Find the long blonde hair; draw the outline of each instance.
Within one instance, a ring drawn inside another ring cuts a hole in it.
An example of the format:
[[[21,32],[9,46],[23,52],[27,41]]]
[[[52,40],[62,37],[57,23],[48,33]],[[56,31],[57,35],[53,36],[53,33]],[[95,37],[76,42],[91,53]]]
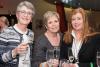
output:
[[[72,16],[76,14],[77,13],[81,13],[83,18],[83,28],[81,38],[83,41],[90,32],[91,32],[90,29],[88,22],[87,14],[86,13],[84,9],[82,8],[76,8],[78,9],[73,9],[70,15],[68,25],[68,30],[65,32],[64,39],[65,42],[68,43],[72,42],[72,38],[71,33],[73,28],[71,23],[72,19]]]

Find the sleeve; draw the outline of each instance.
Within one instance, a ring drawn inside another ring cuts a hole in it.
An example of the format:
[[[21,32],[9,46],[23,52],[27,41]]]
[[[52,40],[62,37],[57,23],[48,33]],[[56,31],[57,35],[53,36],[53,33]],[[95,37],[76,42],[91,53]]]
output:
[[[97,38],[96,42],[97,40],[96,44],[97,42],[97,51],[99,51],[100,53],[100,34],[98,34]]]
[[[33,66],[34,67],[39,67],[39,64],[45,61],[46,57],[45,59],[45,55],[46,51],[44,47],[46,47],[43,45],[47,45],[46,42],[40,39],[37,39],[35,42],[34,46],[33,57],[33,64],[32,62]]]
[[[11,60],[12,60],[12,50],[8,50],[9,47],[7,46],[8,44],[8,38],[7,40],[8,36],[7,38],[8,34],[6,30],[4,32],[0,34],[0,60],[3,62],[7,62]]]
[[[79,63],[79,65],[78,63],[79,67],[97,67],[96,63]]]
[[[96,45],[96,51],[100,51],[100,34],[98,34],[94,36],[93,37],[92,41],[91,41],[93,45]],[[80,66],[78,67],[97,67],[96,61],[88,63],[87,62],[85,63],[81,63],[77,64]],[[95,53],[94,52],[94,54],[95,54]],[[94,59],[94,58],[93,57],[93,59]]]
[[[60,59],[68,59],[68,47],[63,41],[60,48]]]

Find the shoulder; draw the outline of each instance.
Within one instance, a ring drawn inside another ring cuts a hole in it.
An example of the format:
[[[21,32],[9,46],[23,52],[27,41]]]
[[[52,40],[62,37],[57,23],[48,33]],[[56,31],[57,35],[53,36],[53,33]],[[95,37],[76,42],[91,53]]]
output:
[[[97,34],[93,35],[93,38],[99,41],[100,41],[100,33],[95,33]]]
[[[34,32],[32,30],[28,29],[28,35],[32,38],[34,38]]]
[[[29,33],[29,34],[34,35],[34,32],[30,29],[28,29]]]
[[[8,27],[8,28],[4,30],[5,31],[1,33],[0,36],[4,37],[9,36],[11,35],[12,37],[15,33],[15,32],[13,28],[12,27]]]
[[[87,37],[94,38],[100,38],[100,32],[94,32],[96,33],[92,33],[87,36]]]
[[[44,34],[40,35],[35,41],[35,47],[39,47],[37,48],[41,47],[42,48],[47,47],[48,43],[48,41],[45,36]],[[40,45],[41,45],[41,46],[40,47]]]
[[[98,32],[90,34],[86,37],[87,39],[87,41],[94,43],[100,43],[100,33]]]
[[[37,39],[36,41],[45,42],[46,42],[47,39],[45,35],[43,34],[41,34]]]
[[[16,40],[16,37],[19,38],[17,35],[16,31],[11,27],[8,27],[8,28],[4,30],[5,31],[0,34],[0,40],[4,40],[3,41],[11,39],[11,40],[15,38]]]

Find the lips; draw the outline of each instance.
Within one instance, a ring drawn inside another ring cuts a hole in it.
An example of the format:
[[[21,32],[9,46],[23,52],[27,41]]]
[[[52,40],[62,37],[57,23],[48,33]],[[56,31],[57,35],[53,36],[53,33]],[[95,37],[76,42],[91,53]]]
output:
[[[54,27],[51,29],[58,29],[58,27]]]
[[[77,27],[81,25],[80,24],[76,24],[73,26]]]
[[[27,18],[21,18],[24,20],[30,20]]]

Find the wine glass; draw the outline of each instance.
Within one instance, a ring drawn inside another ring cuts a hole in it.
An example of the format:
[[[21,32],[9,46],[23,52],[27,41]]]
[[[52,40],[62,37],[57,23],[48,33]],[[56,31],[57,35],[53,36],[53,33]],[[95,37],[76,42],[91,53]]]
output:
[[[54,47],[54,59],[55,59],[59,60],[60,56],[60,48],[58,47]]]
[[[97,54],[96,58],[97,62],[97,66],[100,67],[100,52],[98,51],[97,50]]]
[[[30,55],[29,57],[30,53],[30,46],[29,48],[30,43],[33,43],[33,38],[31,36],[27,35],[23,35],[23,39],[22,43],[24,43],[28,45],[27,51],[26,49],[24,56],[23,54],[23,61],[22,59],[23,63],[24,64],[29,64],[30,62]]]
[[[66,63],[67,63],[67,59],[60,59],[59,67],[63,67],[63,64]]]
[[[47,63],[49,67],[52,67],[52,59],[54,59],[54,50],[52,49],[48,49],[46,53],[46,57]]]
[[[72,49],[70,48],[68,48],[68,57],[69,63],[72,63],[74,61],[74,57],[72,53]]]

